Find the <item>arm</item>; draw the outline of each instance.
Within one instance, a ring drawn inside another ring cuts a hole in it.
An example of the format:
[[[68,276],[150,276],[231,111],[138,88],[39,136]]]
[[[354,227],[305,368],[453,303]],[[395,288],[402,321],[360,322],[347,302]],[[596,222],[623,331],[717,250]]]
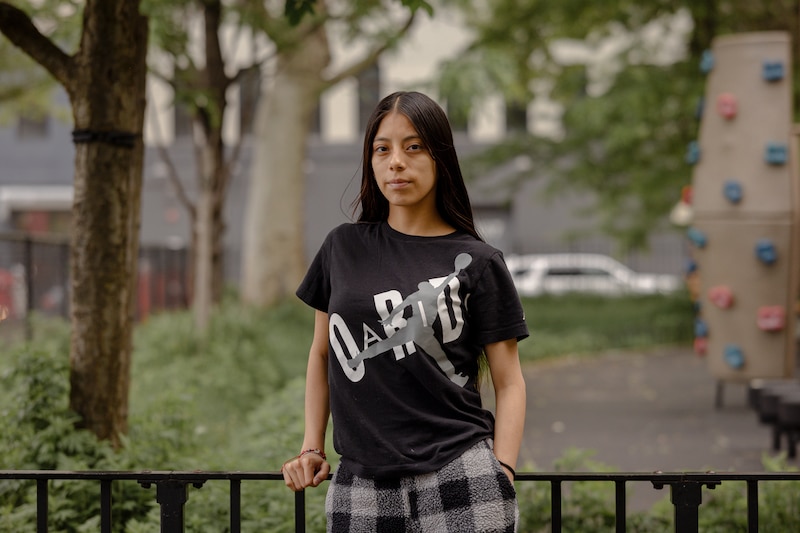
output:
[[[515,468],[521,444],[525,419],[526,401],[526,388],[520,365],[516,338],[486,345],[485,348],[495,392],[496,406],[494,446],[494,452],[498,460]],[[507,476],[513,481],[511,472],[506,471]]]
[[[330,411],[327,362],[329,345],[328,330],[328,314],[316,310],[314,333],[309,355],[306,377],[305,406],[305,430],[302,450],[318,449],[324,451],[326,433]],[[331,468],[326,460],[313,452],[302,457],[291,459],[284,464],[282,470],[286,486],[297,492],[309,486],[316,487],[327,478]]]

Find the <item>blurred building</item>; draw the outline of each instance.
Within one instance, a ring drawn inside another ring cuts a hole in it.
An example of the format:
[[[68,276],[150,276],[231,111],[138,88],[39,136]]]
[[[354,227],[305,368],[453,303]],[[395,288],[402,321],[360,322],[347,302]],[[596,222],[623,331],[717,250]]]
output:
[[[453,17],[438,17],[435,21],[424,17],[400,49],[384,56],[378,65],[355,79],[347,80],[322,96],[309,144],[307,167],[306,252],[313,256],[329,229],[349,219],[352,201],[358,191],[360,175],[361,130],[369,113],[380,98],[393,90],[420,87],[434,75],[438,62],[457,53],[468,37]],[[536,162],[521,158],[468,185],[481,232],[489,241],[507,253],[586,251],[614,254],[614,242],[598,235],[566,243],[564,235],[594,227],[594,221],[577,214],[591,198],[569,195],[547,200],[543,193],[546,179],[537,179]],[[14,230],[32,233],[66,234],[69,230],[74,151],[71,139],[71,125],[51,117],[33,120],[20,116],[16,122],[0,128],[0,231]],[[189,240],[189,217],[180,203],[168,175],[168,167],[154,145],[164,144],[191,197],[195,176],[190,121],[183,109],[174,107],[172,95],[166,85],[152,80],[148,88],[148,101],[141,240],[144,245],[188,246]],[[233,282],[239,277],[244,205],[248,190],[250,133],[241,118],[252,112],[260,81],[254,77],[230,93],[226,140],[230,145],[243,136],[244,149],[227,198],[226,277]],[[499,98],[483,101],[472,116],[455,122],[457,148],[464,163],[468,164],[468,155],[502,139],[509,132],[521,129],[545,133],[553,124],[553,117],[532,103],[527,110],[507,106]],[[620,258],[632,268],[652,272],[678,273],[683,269],[685,253],[683,237],[675,231],[653,237],[652,252]],[[515,191],[502,186],[505,174],[526,170],[532,178]],[[335,62],[346,63],[348,51],[343,47],[334,53]],[[65,94],[56,94],[58,106],[69,109]]]

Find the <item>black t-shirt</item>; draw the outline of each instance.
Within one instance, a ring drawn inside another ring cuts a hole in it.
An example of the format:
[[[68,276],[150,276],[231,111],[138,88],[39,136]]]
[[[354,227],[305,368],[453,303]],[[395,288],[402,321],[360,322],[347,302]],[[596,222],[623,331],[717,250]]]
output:
[[[335,448],[344,463],[358,476],[375,478],[429,473],[452,461],[473,444],[494,434],[494,416],[482,407],[477,385],[479,358],[485,344],[515,338],[519,340],[529,336],[521,304],[500,251],[461,231],[438,237],[409,236],[398,232],[385,223],[343,224],[330,232],[312,263],[296,295],[313,308],[329,313],[329,342],[328,375]]]

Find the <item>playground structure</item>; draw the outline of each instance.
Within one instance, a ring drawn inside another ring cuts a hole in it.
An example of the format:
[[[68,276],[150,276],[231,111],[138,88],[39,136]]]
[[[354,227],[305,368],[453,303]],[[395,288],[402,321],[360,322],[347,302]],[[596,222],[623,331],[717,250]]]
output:
[[[798,126],[793,125],[793,83],[791,37],[782,31],[719,36],[702,59],[701,68],[707,76],[704,97],[698,111],[701,121],[698,141],[689,144],[686,156],[692,166],[692,224],[688,231],[699,284],[694,351],[708,358],[708,368],[718,384],[717,405],[721,405],[722,387],[729,382],[748,382],[754,379],[779,379],[795,377],[797,350],[795,328],[799,270],[798,239],[800,200],[797,155]]]

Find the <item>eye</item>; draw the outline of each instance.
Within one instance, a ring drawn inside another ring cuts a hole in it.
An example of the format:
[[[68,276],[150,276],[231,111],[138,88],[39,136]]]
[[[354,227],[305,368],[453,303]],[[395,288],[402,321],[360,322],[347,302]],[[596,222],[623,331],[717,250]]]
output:
[[[378,153],[384,153],[388,150],[387,147],[380,145],[378,146],[376,146],[373,148],[373,152]]]
[[[421,143],[412,143],[406,148],[410,151],[419,151],[424,149]]]

